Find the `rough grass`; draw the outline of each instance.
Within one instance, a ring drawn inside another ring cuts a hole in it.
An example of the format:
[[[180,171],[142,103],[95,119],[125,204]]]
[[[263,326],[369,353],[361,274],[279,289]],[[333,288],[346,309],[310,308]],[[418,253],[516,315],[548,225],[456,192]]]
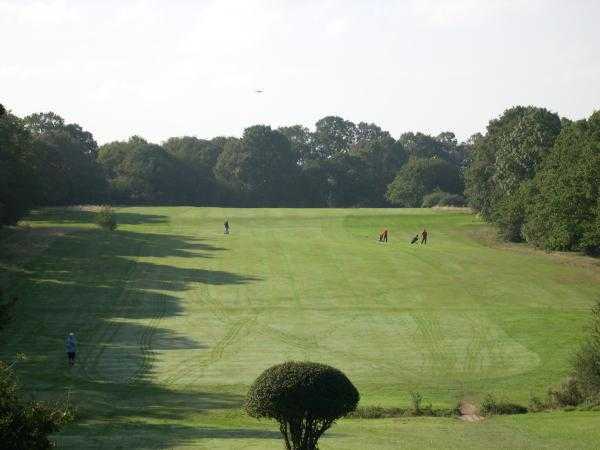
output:
[[[2,267],[1,283],[20,298],[14,320],[1,337],[3,359],[21,350],[29,357],[17,370],[24,384],[42,397],[69,394],[79,409],[80,420],[58,436],[59,448],[281,448],[273,423],[252,421],[239,411],[247,386],[268,366],[289,359],[306,359],[330,364],[343,370],[360,390],[362,407],[408,408],[411,391],[419,391],[436,408],[452,408],[464,397],[477,402],[490,393],[525,405],[532,394],[542,395],[567,374],[569,359],[582,334],[592,302],[600,296],[600,270],[593,259],[558,257],[517,247],[491,246],[477,237],[486,229],[476,217],[463,211],[358,209],[348,210],[176,208],[116,208],[119,229],[112,234],[94,227],[94,211],[49,209],[32,215],[21,238],[18,230],[10,235],[10,246],[36,244],[19,263],[18,251]],[[490,448],[541,448],[592,447],[599,437],[595,432],[580,433],[600,418],[597,412],[573,412],[491,418],[478,425],[438,418],[363,420],[345,419],[328,434],[322,448],[415,448]],[[80,345],[77,366],[69,372],[64,353],[64,336],[76,331]],[[428,246],[410,246],[407,241],[425,226],[429,232]],[[376,243],[377,232],[385,226],[391,231],[389,244]],[[232,227],[230,235],[223,235],[222,224],[227,217]],[[44,234],[43,229],[70,231]]]

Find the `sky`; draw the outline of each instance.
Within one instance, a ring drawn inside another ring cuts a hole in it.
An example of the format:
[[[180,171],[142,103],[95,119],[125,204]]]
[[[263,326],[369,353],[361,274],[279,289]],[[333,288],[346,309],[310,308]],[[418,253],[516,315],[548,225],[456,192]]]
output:
[[[583,119],[600,107],[600,0],[573,0],[403,0],[238,1],[0,0],[0,103],[19,116],[50,110],[92,132],[99,144],[138,135],[156,143],[172,136],[190,135],[205,138],[226,135],[240,136],[246,127],[257,124],[277,126],[300,124],[312,129],[315,122],[326,115],[338,115],[355,122],[374,122],[396,137],[409,130],[435,134],[449,129],[462,140],[477,132],[484,132],[488,121],[517,104],[541,106],[572,119]]]

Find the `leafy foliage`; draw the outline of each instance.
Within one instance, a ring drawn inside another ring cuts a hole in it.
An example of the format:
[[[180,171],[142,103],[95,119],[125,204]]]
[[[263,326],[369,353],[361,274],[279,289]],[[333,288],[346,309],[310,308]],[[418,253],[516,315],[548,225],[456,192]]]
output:
[[[591,254],[600,254],[600,112],[596,112],[589,119],[572,123],[563,129],[552,152],[548,157],[534,179],[534,188],[530,196],[530,206],[527,211],[527,223],[524,230],[527,240],[547,249],[554,250],[582,250]]]
[[[217,203],[219,199],[217,192],[217,182],[213,173],[213,169],[221,152],[221,148],[214,142],[186,136],[178,138],[169,138],[162,146],[167,152],[177,160],[179,168],[179,184],[178,191],[186,201],[203,204]]]
[[[116,217],[110,205],[102,205],[96,215],[96,223],[102,228],[107,230],[112,231],[116,230],[117,226],[117,222]]]
[[[549,152],[560,130],[561,122],[557,115],[541,108],[517,106],[506,110],[501,117],[490,121],[486,135],[474,138],[471,154],[471,161],[466,174],[466,191],[472,207],[481,213],[484,218],[491,220],[496,216],[499,202],[513,194],[519,187],[521,183],[532,178],[543,159]]]
[[[439,190],[451,193],[460,193],[463,189],[463,183],[461,173],[457,167],[446,161],[438,158],[422,159],[413,158],[408,161],[408,163],[401,168],[393,182],[388,186],[387,196],[388,200],[393,204],[406,207],[417,207],[421,205],[425,195],[434,191]]]
[[[597,302],[592,309],[592,316],[588,336],[577,353],[574,362],[574,374],[576,378],[583,395],[588,398],[600,398],[600,302]]]
[[[23,399],[20,390],[10,366],[0,361],[0,440],[3,448],[18,450],[44,450],[53,448],[54,444],[48,439],[50,435],[60,430],[71,418],[71,412],[68,407],[55,407],[43,402]]]
[[[239,193],[241,199],[252,203],[257,206],[281,206],[293,200],[293,185],[298,178],[296,159],[288,139],[281,133],[268,126],[260,126],[247,127],[241,140],[227,144],[218,158],[215,170],[216,177],[222,184]]]
[[[22,120],[9,113],[6,113],[0,116],[0,225],[11,225],[16,223],[35,203],[40,191],[37,174],[38,170],[39,159],[33,147],[31,135],[25,128]]]
[[[585,399],[584,395],[581,391],[579,381],[574,377],[568,377],[561,385],[556,388],[550,388],[548,391],[548,405],[552,407],[557,407],[576,406],[582,403]]]
[[[492,394],[488,394],[481,403],[480,410],[483,415],[501,415],[520,414],[524,414],[528,412],[527,408],[521,405],[514,403],[503,401],[498,401]]]
[[[102,146],[99,151],[98,161],[106,168],[112,199],[122,202],[148,203],[153,202],[178,202],[183,200],[184,192],[178,189],[180,176],[179,167],[174,157],[160,146],[149,143],[140,137],[134,136],[126,142],[115,142]]]
[[[258,418],[272,418],[279,422],[281,432],[288,450],[316,450],[318,438],[338,419],[355,410],[359,400],[359,393],[347,377],[339,370],[326,365],[308,362],[287,362],[269,368],[258,377],[248,392],[245,408],[250,416]]]
[[[36,156],[37,175],[40,185],[39,193],[36,203],[43,205],[58,205],[88,203],[97,201],[104,195],[106,184],[102,169],[96,159],[98,147],[90,132],[84,131],[78,124],[66,124],[61,117],[53,113],[45,113],[33,114],[24,118],[23,122],[33,139],[33,145]]]

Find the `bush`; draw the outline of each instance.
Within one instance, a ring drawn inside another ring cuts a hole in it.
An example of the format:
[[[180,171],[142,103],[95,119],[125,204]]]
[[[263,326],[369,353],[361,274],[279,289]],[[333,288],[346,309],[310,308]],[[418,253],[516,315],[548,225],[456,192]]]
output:
[[[46,450],[55,446],[47,437],[60,430],[62,426],[70,420],[71,414],[68,406],[64,408],[54,407],[42,402],[34,401],[26,401],[21,398],[21,393],[11,368],[4,363],[0,361],[0,440],[3,448],[15,450]]]
[[[357,418],[370,419],[391,418],[408,416],[408,409],[404,408],[391,407],[371,406],[365,407],[360,407],[356,409],[356,410],[349,414],[349,417]]]
[[[460,411],[458,405],[454,408],[434,408],[429,405],[419,408],[418,413],[415,413],[414,407],[408,408],[373,406],[359,407],[354,411],[348,415],[348,417],[364,419],[376,419],[387,418],[410,417],[420,416],[441,417],[452,417],[460,415]]]
[[[580,389],[577,379],[574,377],[569,377],[557,388],[553,388],[549,389],[548,394],[549,400],[551,405],[557,407],[576,406],[584,401],[584,397]]]
[[[99,211],[97,212],[96,223],[102,228],[106,230],[114,231],[117,227],[117,223],[116,218],[111,206],[105,205],[100,207]]]
[[[528,411],[531,412],[540,412],[544,410],[548,409],[549,405],[538,397],[533,395],[530,399],[528,407]]]
[[[574,375],[577,380],[578,386],[583,396],[587,398],[591,398],[600,396],[600,302],[597,302],[592,309],[592,318],[589,329],[589,335],[587,339],[581,346],[580,350],[577,352],[574,363]]]
[[[488,394],[482,402],[480,406],[480,410],[483,415],[499,415],[522,414],[529,412],[526,407],[513,403],[501,401],[496,400],[492,394]]]
[[[429,208],[437,206],[444,207],[463,207],[467,205],[467,200],[461,195],[457,194],[453,194],[443,191],[437,190],[433,192],[424,196],[423,201],[421,206],[425,208]]]
[[[246,412],[251,416],[257,418],[273,418],[279,423],[287,450],[317,450],[317,442],[321,435],[338,419],[355,410],[359,400],[359,392],[345,375],[337,369],[323,364],[291,361],[271,367],[263,372],[255,381],[248,392],[245,407]]]

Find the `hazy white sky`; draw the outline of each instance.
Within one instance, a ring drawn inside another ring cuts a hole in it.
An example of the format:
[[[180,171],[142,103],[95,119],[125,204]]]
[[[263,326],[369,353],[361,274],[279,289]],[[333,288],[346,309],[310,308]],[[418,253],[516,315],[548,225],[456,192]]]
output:
[[[51,110],[93,132],[99,143],[139,134],[157,143],[170,136],[191,135],[208,138],[220,135],[240,135],[245,127],[256,124],[313,126],[315,121],[326,115],[338,115],[353,121],[375,122],[396,137],[406,131],[438,132],[451,129],[461,139],[484,129],[489,120],[516,103],[544,106],[570,118],[584,118],[600,106],[600,1],[505,0],[325,1],[132,1],[0,0],[0,102],[18,115]]]

